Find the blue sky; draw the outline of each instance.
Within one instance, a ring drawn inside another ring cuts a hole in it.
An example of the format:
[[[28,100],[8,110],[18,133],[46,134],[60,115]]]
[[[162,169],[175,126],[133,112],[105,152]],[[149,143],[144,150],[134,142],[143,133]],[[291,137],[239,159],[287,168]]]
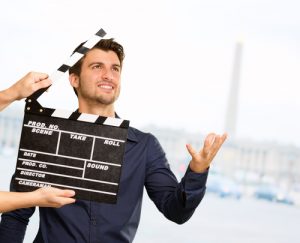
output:
[[[204,1],[194,0],[110,1],[46,0],[42,1],[34,0],[13,0],[3,3],[0,12],[1,37],[1,50],[0,61],[3,72],[0,84],[1,89],[5,88],[30,70],[42,71],[50,74],[57,69],[79,43],[87,39],[101,27],[105,29],[109,37],[115,37],[125,48],[126,55],[122,77],[122,94],[116,106],[118,112],[123,118],[131,120],[132,125],[140,127],[150,123],[162,126],[170,126],[205,133],[212,131],[223,132],[225,114],[232,69],[235,44],[238,40],[243,39],[243,47],[237,132],[239,137],[257,140],[276,141],[280,143],[300,145],[300,102],[299,98],[300,62],[300,2],[289,0],[284,1],[250,0]],[[73,109],[77,107],[76,99],[66,77],[56,83],[43,100],[45,106]]]

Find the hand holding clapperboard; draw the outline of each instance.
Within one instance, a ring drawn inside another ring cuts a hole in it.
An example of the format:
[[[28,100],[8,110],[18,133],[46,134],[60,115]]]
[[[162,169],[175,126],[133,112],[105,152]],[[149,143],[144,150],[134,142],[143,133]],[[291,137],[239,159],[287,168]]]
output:
[[[13,182],[17,191],[32,191],[39,187],[51,186],[59,188],[75,189],[77,199],[91,200],[101,202],[112,203],[116,203],[127,136],[127,132],[129,125],[129,121],[116,118],[105,117],[89,114],[61,110],[42,107],[37,100],[47,89],[47,88],[38,91],[26,99],[25,111],[16,168]],[[100,29],[97,33],[75,52],[71,56],[50,78],[55,81],[62,77],[84,54],[96,45],[106,34],[104,30]]]

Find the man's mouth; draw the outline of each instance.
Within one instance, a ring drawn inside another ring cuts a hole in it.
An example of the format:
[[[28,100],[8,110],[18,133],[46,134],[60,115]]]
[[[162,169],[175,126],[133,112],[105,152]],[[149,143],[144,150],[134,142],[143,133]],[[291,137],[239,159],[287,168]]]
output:
[[[101,88],[101,89],[108,90],[113,90],[113,86],[111,85],[105,84],[101,84],[97,86]]]

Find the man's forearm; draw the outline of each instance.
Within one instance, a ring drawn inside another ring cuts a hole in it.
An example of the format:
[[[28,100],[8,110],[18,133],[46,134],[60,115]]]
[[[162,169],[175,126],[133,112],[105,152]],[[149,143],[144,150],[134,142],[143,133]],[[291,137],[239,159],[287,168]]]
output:
[[[188,169],[185,175],[181,181],[178,185],[177,190],[175,194],[176,199],[171,197],[167,201],[166,205],[169,205],[165,209],[165,216],[176,223],[181,224],[187,221],[193,214],[195,210],[203,198],[205,193],[205,188],[207,177],[207,172],[201,174],[195,173]]]

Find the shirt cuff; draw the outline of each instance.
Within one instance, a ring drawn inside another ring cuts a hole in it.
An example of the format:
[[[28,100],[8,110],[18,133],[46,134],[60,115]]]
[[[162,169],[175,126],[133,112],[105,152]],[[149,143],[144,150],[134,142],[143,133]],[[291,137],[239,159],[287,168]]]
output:
[[[182,179],[182,184],[183,188],[182,188],[185,195],[185,207],[188,208],[194,208],[198,206],[198,205],[201,201],[205,193],[206,185],[209,169],[202,173],[198,173],[194,172],[188,167],[186,171],[185,175]]]

